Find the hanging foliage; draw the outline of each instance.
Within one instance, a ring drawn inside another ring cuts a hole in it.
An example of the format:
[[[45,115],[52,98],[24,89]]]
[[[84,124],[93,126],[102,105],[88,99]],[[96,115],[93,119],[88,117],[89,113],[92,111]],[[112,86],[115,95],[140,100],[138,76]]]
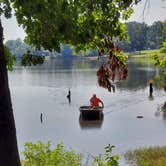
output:
[[[21,60],[21,64],[24,66],[28,66],[40,64],[44,64],[43,63],[45,59],[45,56],[40,55],[40,56],[29,53],[31,52],[29,51],[25,54],[24,54]]]
[[[103,87],[107,89],[111,92],[111,91],[115,92],[115,87],[113,83],[115,79],[116,76],[119,81],[121,80],[125,80],[127,78],[128,74],[128,70],[126,64],[125,64],[127,57],[122,51],[114,42],[112,39],[106,38],[105,39],[103,43],[102,42],[103,46],[102,48],[99,52],[99,57],[101,57],[102,53],[105,52],[106,52],[107,56],[108,56],[106,62],[103,64],[101,66],[98,70],[97,72],[98,82],[99,86]]]
[[[15,55],[12,55],[8,47],[6,46],[4,46],[4,50],[6,58],[7,66],[8,71],[9,70],[13,70],[13,66],[16,59]]]

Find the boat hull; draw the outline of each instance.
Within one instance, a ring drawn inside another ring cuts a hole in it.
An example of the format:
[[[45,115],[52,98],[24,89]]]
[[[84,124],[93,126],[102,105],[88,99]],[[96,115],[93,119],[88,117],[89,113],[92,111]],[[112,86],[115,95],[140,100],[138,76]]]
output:
[[[101,119],[103,116],[103,111],[102,113],[103,109],[104,108],[100,107],[93,108],[90,106],[82,106],[79,108],[82,118],[82,119],[86,120],[90,120]]]

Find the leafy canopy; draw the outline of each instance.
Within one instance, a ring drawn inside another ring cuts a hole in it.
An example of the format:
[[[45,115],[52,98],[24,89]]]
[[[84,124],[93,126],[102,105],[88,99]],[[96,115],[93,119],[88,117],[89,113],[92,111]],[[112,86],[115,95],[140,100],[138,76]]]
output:
[[[152,58],[154,58],[156,63],[155,63],[157,66],[166,67],[166,20],[164,20],[163,23],[163,39],[162,46],[160,50],[160,54],[153,55],[155,56]]]
[[[33,1],[29,0],[1,0],[0,14],[4,14],[7,18],[11,16],[11,7],[13,7],[15,12],[16,17],[19,25],[23,25],[24,30],[27,34],[26,41],[31,44],[39,48],[43,47],[45,49],[54,50],[58,51],[60,47],[60,43],[68,43],[74,46],[79,50],[83,48],[85,49],[87,48],[99,46],[98,42],[105,38],[106,36],[111,38],[116,37],[123,38],[125,35],[125,25],[121,23],[121,19],[127,19],[131,15],[132,11],[131,7],[134,3],[138,3],[140,0],[80,0],[37,0]]]

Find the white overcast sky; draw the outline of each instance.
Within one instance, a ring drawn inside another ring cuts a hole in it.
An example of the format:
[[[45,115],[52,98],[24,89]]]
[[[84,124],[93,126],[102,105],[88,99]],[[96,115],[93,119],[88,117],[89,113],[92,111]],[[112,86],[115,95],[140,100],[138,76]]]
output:
[[[144,15],[143,14],[144,9],[146,0],[142,0],[138,5],[136,5],[134,9],[134,13],[128,21],[132,21],[143,22],[147,23],[149,25],[156,21],[161,21],[166,20],[166,0],[165,1],[161,0],[148,0],[148,4],[146,5],[146,9]],[[9,18],[8,20],[2,17],[2,24],[4,28],[4,35],[5,41],[10,40],[14,40],[18,38],[20,38],[23,40],[25,36],[24,30],[20,27],[19,27],[15,18],[13,16],[10,20]]]

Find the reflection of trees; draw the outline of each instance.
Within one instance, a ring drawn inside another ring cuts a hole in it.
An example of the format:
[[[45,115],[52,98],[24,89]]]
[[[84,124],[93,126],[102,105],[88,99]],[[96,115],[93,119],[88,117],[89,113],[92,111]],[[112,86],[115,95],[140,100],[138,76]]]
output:
[[[45,62],[41,65],[32,66],[29,68],[36,69],[40,69],[38,70],[46,69],[50,70],[63,69],[72,69],[73,62],[70,58],[70,60],[66,59],[65,60],[58,58],[51,58],[47,60],[45,60]]]
[[[46,60],[43,64],[39,66],[39,65],[36,66],[26,67],[26,71],[28,76],[28,81],[33,85],[48,86],[52,85],[61,84],[63,83],[66,87],[71,87],[72,83],[73,76],[72,75],[72,61],[67,62],[66,60],[62,60],[57,58],[58,59],[54,58],[56,59]],[[57,78],[59,79],[54,79]]]
[[[165,92],[166,90],[166,70],[162,71],[162,73],[156,76],[157,87],[160,88],[164,88]]]
[[[148,68],[146,64],[135,63],[131,62],[128,65],[128,70],[129,72],[128,77],[125,81],[119,82],[117,82],[117,87],[122,88],[126,88],[131,90],[142,89],[146,88],[148,80],[152,78],[154,78],[155,74],[156,74],[156,70],[152,67],[154,66],[148,66]]]
[[[163,120],[166,120],[166,111],[163,111],[162,116],[163,114]]]
[[[155,68],[154,66],[150,65],[148,67],[148,62],[143,64],[142,63],[134,62],[129,62],[128,66],[128,70],[129,72],[128,77],[126,80],[120,81],[117,82],[116,85],[119,89],[128,89],[132,90],[143,89],[147,87],[147,83],[149,79],[155,78],[156,73],[160,73],[159,74],[162,72],[158,69],[160,68]],[[69,73],[70,71],[72,74],[72,70],[70,69],[97,69],[98,65],[100,65],[98,61],[93,61],[82,59],[76,59],[78,58],[71,60],[67,60],[57,59],[45,62],[44,66],[41,66],[41,68],[45,67],[53,70],[58,69],[67,69]],[[94,71],[91,72],[94,73]],[[94,75],[93,76],[94,78]]]
[[[162,116],[163,120],[165,120],[166,122],[166,101],[163,106],[163,104],[158,105],[157,107],[157,111],[155,112],[155,116],[160,117],[158,116]]]
[[[91,64],[86,61],[85,60],[81,61],[76,60],[75,62],[74,60],[73,67],[73,68],[80,69],[87,69],[91,68],[90,65]]]
[[[93,61],[87,60],[83,59],[85,60],[80,60],[78,59],[74,61],[73,64],[73,68],[78,69],[88,69],[97,68],[97,61]]]
[[[48,68],[48,67],[52,69],[88,69],[97,68],[98,63],[97,61],[93,61],[79,58],[76,57],[71,59],[67,59],[55,58],[47,61],[42,65],[44,66]]]
[[[166,69],[164,70],[162,70],[164,71],[160,74],[156,76],[157,87],[159,88],[163,88],[166,93]],[[166,102],[164,103],[163,104],[163,109],[165,109],[165,112],[164,110],[166,116]]]
[[[72,59],[62,59],[54,58],[56,59],[52,59],[51,61],[48,61],[47,66],[48,67],[50,63],[50,67],[52,67],[54,69],[72,69],[73,61]]]

